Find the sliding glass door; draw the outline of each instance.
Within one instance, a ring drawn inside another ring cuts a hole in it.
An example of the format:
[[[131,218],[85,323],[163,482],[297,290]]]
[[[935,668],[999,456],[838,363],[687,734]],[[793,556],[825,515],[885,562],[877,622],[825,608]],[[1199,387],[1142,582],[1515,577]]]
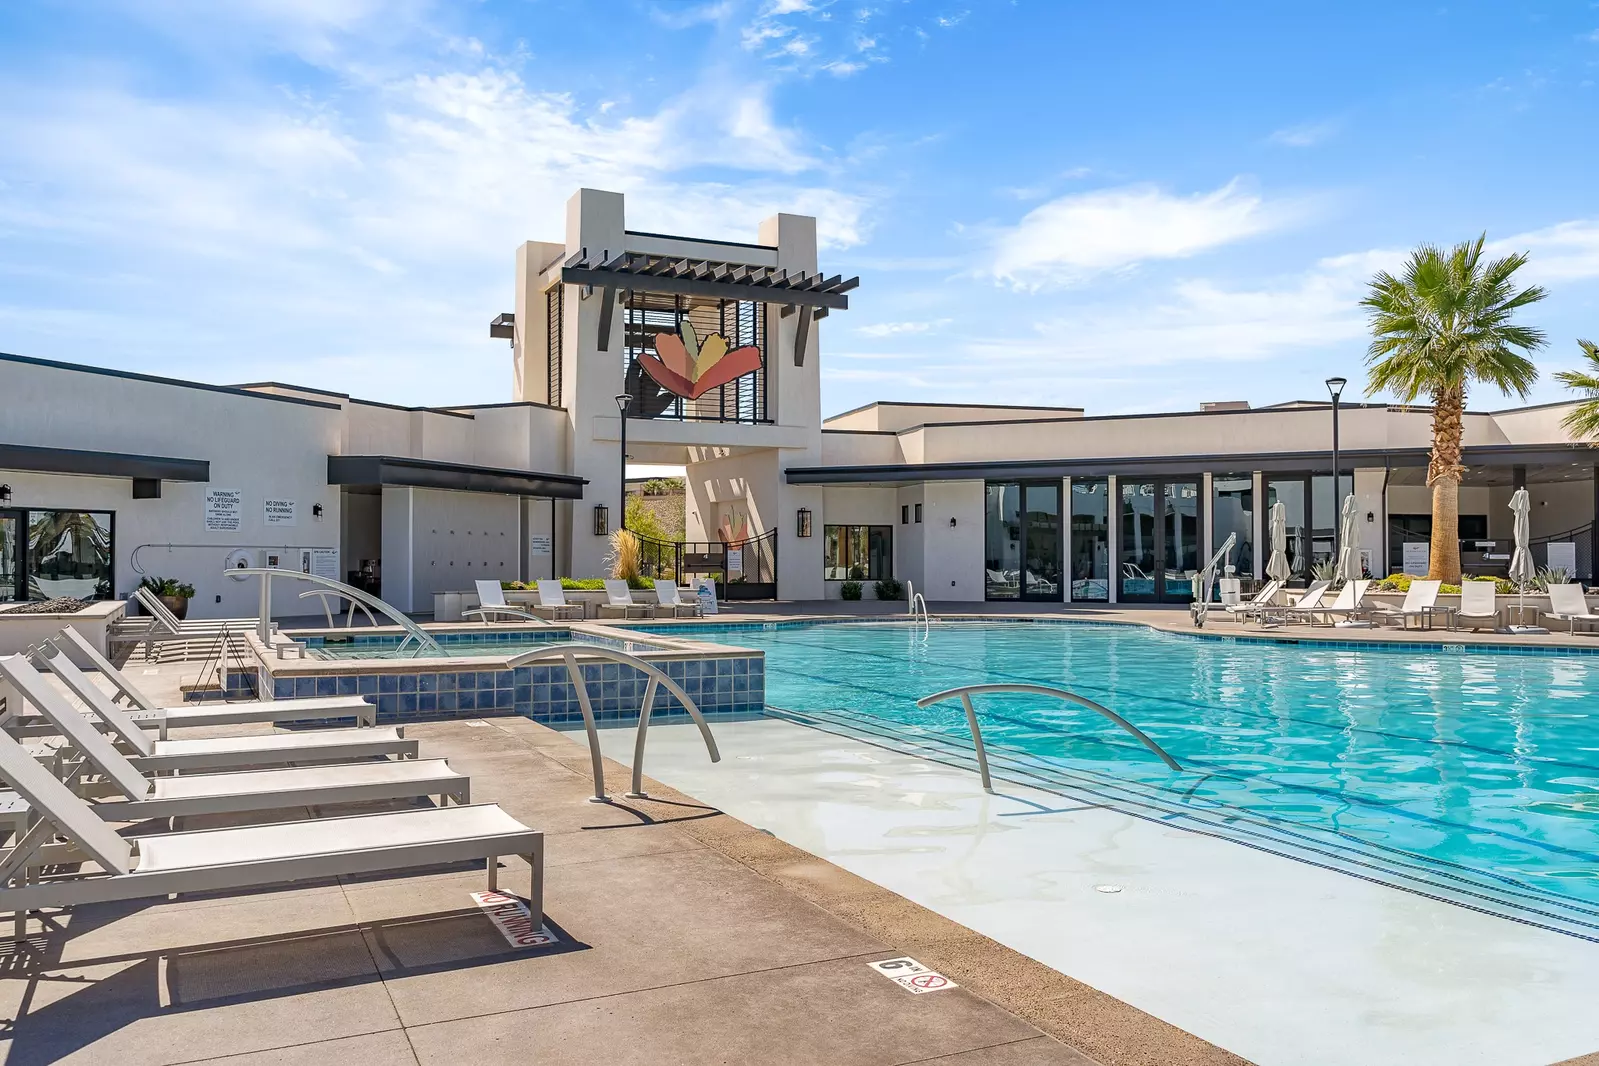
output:
[[[985,594],[991,600],[1061,601],[1062,595],[1063,561],[1061,487],[1059,482],[1040,483],[997,483],[986,486],[987,510],[985,525]]]
[[[23,598],[19,593],[20,581],[20,547],[23,524],[21,512],[0,511],[0,603]]]
[[[1127,602],[1189,602],[1192,598],[1190,578],[1200,567],[1201,518],[1200,485],[1197,480],[1123,481],[1119,483],[1118,599]]]

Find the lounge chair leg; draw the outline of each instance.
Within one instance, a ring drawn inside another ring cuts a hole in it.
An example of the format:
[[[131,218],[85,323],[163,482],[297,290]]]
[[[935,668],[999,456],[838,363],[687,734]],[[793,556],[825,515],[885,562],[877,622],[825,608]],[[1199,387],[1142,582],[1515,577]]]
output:
[[[541,835],[534,846],[534,851],[526,857],[530,866],[530,885],[528,903],[532,919],[537,927],[543,928],[544,920],[543,892],[544,868],[544,843]]]
[[[487,887],[489,891],[497,891],[498,856],[490,856],[487,860]]]

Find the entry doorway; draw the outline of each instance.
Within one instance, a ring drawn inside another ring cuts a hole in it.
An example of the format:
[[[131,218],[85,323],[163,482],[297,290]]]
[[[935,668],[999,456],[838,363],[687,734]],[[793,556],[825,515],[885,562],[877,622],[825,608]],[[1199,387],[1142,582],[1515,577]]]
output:
[[[990,600],[1013,600],[1039,602],[1059,602],[1063,599],[1062,482],[1054,481],[1034,483],[989,483],[986,488],[985,555],[985,597]]]
[[[1118,484],[1118,601],[1184,603],[1192,601],[1191,577],[1200,567],[1202,512],[1200,483],[1196,478],[1146,481],[1121,480]]]

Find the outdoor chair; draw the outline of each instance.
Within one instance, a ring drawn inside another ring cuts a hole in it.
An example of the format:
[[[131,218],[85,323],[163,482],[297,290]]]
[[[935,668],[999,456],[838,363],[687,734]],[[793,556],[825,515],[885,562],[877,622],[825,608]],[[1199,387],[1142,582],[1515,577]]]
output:
[[[1454,615],[1457,625],[1468,625],[1474,630],[1481,629],[1485,623],[1490,628],[1498,628],[1501,620],[1501,613],[1497,606],[1495,582],[1491,581],[1477,581],[1467,580],[1462,583],[1459,611]]]
[[[681,597],[680,590],[673,580],[657,579],[654,586],[660,606],[663,610],[670,610],[674,618],[686,614],[691,617],[701,617],[703,612],[697,596],[691,600],[685,600]]]
[[[1288,621],[1289,611],[1304,614],[1319,606],[1330,586],[1330,582],[1320,581],[1311,585],[1302,596],[1292,604],[1282,605],[1266,605],[1255,615],[1256,621],[1263,626],[1283,624]]]
[[[159,644],[197,641],[221,641],[227,634],[241,632],[256,625],[257,619],[248,618],[180,620],[158,597],[147,589],[141,587],[134,589],[133,598],[149,617],[124,617],[113,623],[108,631],[108,644],[122,646],[145,646],[147,659],[153,657]]]
[[[548,611],[553,620],[581,620],[585,617],[585,607],[583,603],[568,603],[564,596],[564,591],[561,581],[557,579],[541,579],[536,582],[539,605],[532,609],[536,611]]]
[[[1397,619],[1401,628],[1408,628],[1410,618],[1424,620],[1430,616],[1435,606],[1440,587],[1441,580],[1413,580],[1400,607],[1395,608],[1384,605],[1375,606],[1372,610],[1374,621],[1378,618],[1393,620]]]
[[[416,739],[407,740],[399,727],[315,730],[302,732],[171,740],[152,739],[123,709],[107,703],[91,704],[90,708],[132,752],[131,763],[141,771],[238,769],[288,764],[319,764],[349,759],[392,755],[414,759],[420,751]],[[65,697],[45,680],[27,659],[19,655],[0,658],[0,679],[13,687],[25,702],[40,708],[53,699],[65,705]]]
[[[1372,581],[1362,579],[1347,582],[1331,604],[1314,604],[1307,608],[1296,606],[1285,610],[1285,617],[1290,621],[1306,621],[1314,624],[1319,619],[1323,619],[1331,626],[1340,617],[1345,623],[1354,624],[1352,620],[1365,611],[1362,601]]]
[[[534,929],[543,926],[543,836],[492,804],[406,810],[353,816],[123,838],[11,737],[0,734],[0,774],[27,802],[35,819],[0,861],[0,911],[15,915],[14,938],[25,940],[27,911],[133,899],[160,899],[176,893],[225,891],[339,876],[416,869],[474,860],[486,860],[488,889],[496,889],[499,855],[524,855],[531,868],[528,908]],[[70,879],[39,879],[42,869],[91,859],[101,872],[81,872]]]
[[[654,615],[653,605],[639,603],[633,600],[629,586],[625,580],[615,579],[604,579],[604,585],[608,602],[598,607],[602,616],[606,611],[620,612],[624,619],[633,617],[650,618]]]
[[[301,699],[255,700],[231,704],[190,707],[141,706],[137,709],[123,709],[72,661],[62,644],[47,640],[34,657],[59,678],[76,696],[98,714],[102,705],[127,715],[134,723],[155,729],[158,739],[168,739],[170,728],[343,719],[353,719],[358,726],[376,725],[376,706],[359,696],[308,697]],[[113,667],[110,679],[118,688],[125,680]]]
[[[1567,622],[1573,635],[1577,622],[1592,624],[1599,623],[1599,614],[1591,613],[1582,586],[1576,582],[1567,584],[1550,584],[1548,588],[1551,604],[1550,610],[1546,613],[1551,617]]]
[[[441,807],[448,796],[463,804],[469,799],[469,778],[450,769],[444,760],[367,761],[217,774],[193,774],[148,778],[83,716],[35,673],[41,687],[27,691],[27,698],[104,780],[88,790],[121,795],[121,801],[95,803],[94,812],[107,821],[136,821],[148,818],[258,811],[329,804],[439,796]],[[10,680],[12,670],[32,670],[18,657],[0,662]]]
[[[1284,585],[1280,580],[1272,579],[1262,586],[1250,600],[1232,604],[1223,603],[1223,608],[1229,617],[1240,622],[1245,622],[1262,610],[1271,607],[1275,598]]]
[[[475,584],[480,606],[461,611],[463,617],[478,616],[487,624],[502,616],[524,621],[547,625],[548,621],[522,608],[509,605],[505,599],[501,583],[497,580],[475,580]]]

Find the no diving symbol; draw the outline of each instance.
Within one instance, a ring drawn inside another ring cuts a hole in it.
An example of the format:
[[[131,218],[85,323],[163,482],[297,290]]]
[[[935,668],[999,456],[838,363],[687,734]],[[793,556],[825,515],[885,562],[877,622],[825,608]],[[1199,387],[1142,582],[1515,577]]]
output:
[[[953,981],[929,969],[911,957],[903,957],[868,964],[870,967],[914,994],[923,994],[958,987]]]

